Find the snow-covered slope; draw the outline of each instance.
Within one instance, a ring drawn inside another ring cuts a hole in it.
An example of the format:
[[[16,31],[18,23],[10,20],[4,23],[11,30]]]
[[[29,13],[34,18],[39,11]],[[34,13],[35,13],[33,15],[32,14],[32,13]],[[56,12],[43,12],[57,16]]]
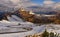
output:
[[[15,15],[11,15],[11,16],[12,17],[8,16],[7,17],[9,21],[14,21],[23,22],[23,20],[17,16]]]
[[[7,35],[6,33],[4,34],[0,34],[0,37],[23,37],[28,35],[32,35],[38,33],[42,33],[45,29],[46,28],[48,32],[52,32],[51,31],[55,32],[60,33],[60,25],[50,24],[46,25],[36,26],[37,25],[30,22],[25,21],[25,22],[20,18],[19,17],[15,15],[11,15],[11,16],[12,17],[8,16],[7,17],[9,21],[4,20],[0,21],[0,33],[9,32]],[[10,32],[15,32],[13,33],[9,34],[11,33]],[[30,29],[32,30],[29,30]],[[19,31],[20,31],[20,32],[19,33]],[[15,33],[16,32],[18,33]]]
[[[26,27],[30,27],[35,26],[33,23],[25,21],[25,22],[20,18],[19,17],[15,15],[11,15],[11,17],[7,16],[9,17],[7,17],[10,22],[14,22],[19,24],[23,24],[20,26]]]
[[[14,15],[12,15],[12,17],[7,16],[9,17],[7,17],[9,21],[3,20],[4,21],[0,21],[0,27],[1,25],[0,32],[0,33],[11,32],[12,32],[25,31],[25,32],[20,33],[22,32],[17,33],[13,33],[9,34],[10,33],[6,34],[0,34],[0,37],[23,37],[29,35],[30,35],[44,31],[45,27],[44,25],[42,26],[37,26],[34,24],[30,22],[25,22],[21,19],[18,17]],[[32,30],[25,30],[25,28],[30,28],[28,29],[32,28]],[[19,24],[21,25],[18,25]],[[2,29],[2,27],[3,27],[3,28]],[[23,30],[23,28],[24,28],[24,29]]]
[[[31,27],[30,24],[29,26],[30,23],[26,25],[25,24],[17,25],[13,26],[15,25],[11,26],[13,25],[9,26],[11,27],[1,26],[0,31],[2,32],[14,32],[18,31],[16,32],[21,31],[25,31],[25,32],[13,33],[9,34],[11,33],[5,34],[0,34],[0,37],[24,37],[28,35],[32,35],[38,33],[42,33],[45,29],[46,28],[48,32],[55,32],[60,33],[60,25],[56,25],[50,24],[46,25],[36,26],[35,25]],[[30,27],[33,29],[29,31],[28,31],[21,28],[25,28],[23,27],[28,28],[26,27]],[[6,31],[1,31],[1,29],[4,30]],[[31,23],[31,25],[32,25],[32,24]],[[7,28],[7,31],[6,30]]]
[[[11,17],[7,16],[7,19],[10,21],[16,21]]]
[[[25,32],[21,33],[17,33],[7,34],[0,34],[0,37],[24,37],[28,35],[32,35],[36,33],[38,33],[44,31],[45,27],[43,24],[42,26],[40,26],[34,27],[32,31]]]
[[[48,24],[50,25],[46,25],[46,30],[47,28],[48,32],[60,33],[60,25],[59,24],[55,25],[57,24]]]
[[[12,15],[12,19],[13,17],[16,21],[20,21],[23,22],[23,20],[17,16],[16,15]]]
[[[1,22],[0,20],[0,26],[9,26],[18,25],[18,22],[11,22],[6,20],[2,20]]]

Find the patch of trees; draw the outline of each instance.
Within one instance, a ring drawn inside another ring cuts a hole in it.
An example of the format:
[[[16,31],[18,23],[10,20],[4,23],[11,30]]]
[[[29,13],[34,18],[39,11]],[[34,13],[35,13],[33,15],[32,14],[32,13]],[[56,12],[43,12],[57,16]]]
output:
[[[56,35],[54,32],[50,32],[50,33],[46,31],[48,30],[46,30],[41,34],[37,34],[25,36],[26,37],[60,37],[60,36],[57,32]]]
[[[48,30],[46,30],[42,33],[42,37],[60,37],[58,33],[55,34],[54,32],[50,32],[50,33],[46,31]]]

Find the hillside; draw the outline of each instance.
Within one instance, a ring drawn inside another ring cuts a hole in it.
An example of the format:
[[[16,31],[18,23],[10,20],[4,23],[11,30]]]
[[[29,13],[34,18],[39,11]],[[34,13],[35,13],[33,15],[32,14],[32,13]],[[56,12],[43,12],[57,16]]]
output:
[[[59,11],[53,11],[48,13],[47,11],[47,13],[37,14],[30,14],[30,11],[27,11],[19,9],[20,10],[16,10],[16,11],[12,13],[13,12],[9,13],[5,12],[7,13],[0,13],[0,18],[1,16],[0,20],[4,20],[13,21],[11,20],[16,21],[21,21],[21,20],[30,22],[40,24],[46,23],[44,24],[51,23],[60,24],[59,20],[60,21],[59,15],[60,17],[60,15]],[[54,12],[54,13],[53,14],[53,12]]]

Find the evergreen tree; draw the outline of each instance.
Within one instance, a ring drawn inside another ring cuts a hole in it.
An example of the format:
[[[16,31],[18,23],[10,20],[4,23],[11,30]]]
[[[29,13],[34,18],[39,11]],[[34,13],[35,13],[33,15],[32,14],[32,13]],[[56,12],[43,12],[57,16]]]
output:
[[[50,32],[50,37],[54,37],[54,33],[52,32]]]
[[[59,34],[58,35],[56,32],[55,37],[60,37]]]
[[[42,37],[49,37],[49,34],[46,29],[45,30],[42,35]]]

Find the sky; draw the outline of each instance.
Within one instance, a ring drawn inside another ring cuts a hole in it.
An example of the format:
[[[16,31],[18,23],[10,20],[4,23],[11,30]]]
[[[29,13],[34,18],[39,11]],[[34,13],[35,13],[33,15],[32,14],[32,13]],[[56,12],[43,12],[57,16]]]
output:
[[[56,3],[60,2],[60,0],[0,0],[0,4],[5,6],[11,7],[15,7],[13,6],[18,7],[24,6],[22,7],[26,6],[24,7],[31,6],[35,5],[34,6],[36,5],[45,4],[52,4],[58,2]],[[8,5],[9,5],[10,6],[8,6]]]
[[[38,4],[42,4],[44,0],[33,0],[31,1]]]
[[[32,0],[33,3],[39,4],[43,4],[44,1],[49,1],[47,0]],[[51,1],[56,2],[60,2],[60,0],[48,0]]]
[[[21,7],[25,8],[33,6],[38,6],[42,5],[47,7],[58,8],[60,7],[60,0],[0,0],[0,10],[6,10],[4,11],[9,10],[12,8],[16,8],[14,9],[19,8],[23,8]]]

